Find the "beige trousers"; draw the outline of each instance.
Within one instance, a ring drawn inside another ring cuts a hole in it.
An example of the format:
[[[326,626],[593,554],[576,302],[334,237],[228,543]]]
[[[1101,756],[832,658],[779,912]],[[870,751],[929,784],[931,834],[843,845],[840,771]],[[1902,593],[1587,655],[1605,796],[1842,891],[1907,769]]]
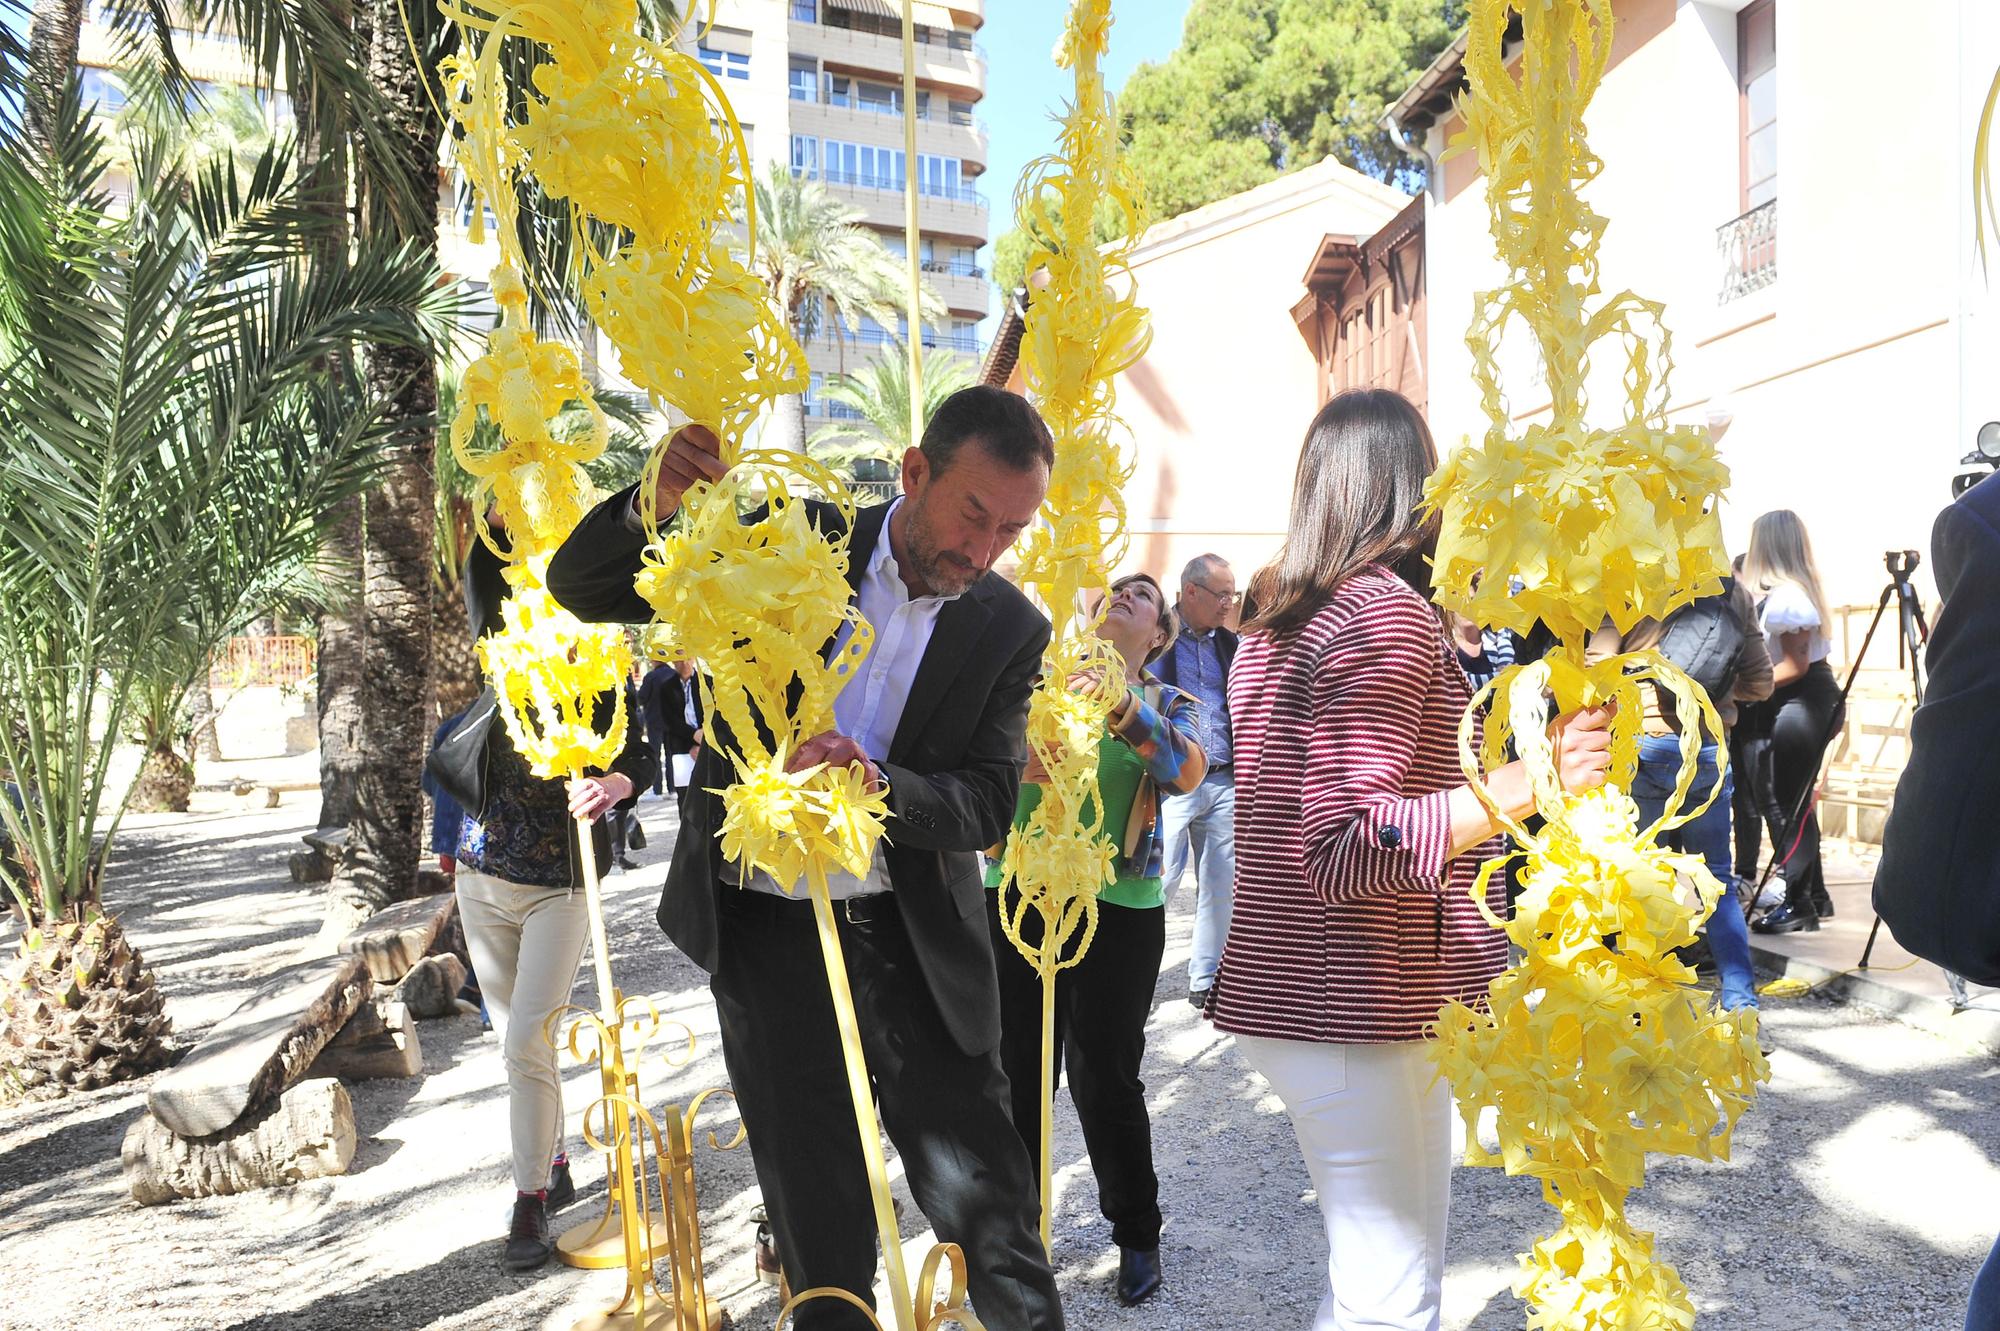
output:
[[[549,1016],[568,1002],[585,944],[587,920],[583,894],[562,888],[530,887],[461,867],[455,877],[468,947],[482,993],[502,1046],[509,1087],[513,1172],[516,1190],[535,1193],[548,1187],[552,1159],[562,1141],[563,1109],[556,1050],[544,1033]]]

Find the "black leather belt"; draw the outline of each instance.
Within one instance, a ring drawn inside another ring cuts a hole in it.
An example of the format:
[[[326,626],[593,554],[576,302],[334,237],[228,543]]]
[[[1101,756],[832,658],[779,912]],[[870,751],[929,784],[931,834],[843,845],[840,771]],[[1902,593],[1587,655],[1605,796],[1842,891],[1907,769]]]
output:
[[[727,886],[723,888],[723,908],[730,913],[781,922],[810,922],[812,909],[808,890],[802,882],[795,897],[786,897],[766,892]],[[832,901],[835,918],[851,924],[866,925],[900,921],[900,907],[893,892],[883,891]]]

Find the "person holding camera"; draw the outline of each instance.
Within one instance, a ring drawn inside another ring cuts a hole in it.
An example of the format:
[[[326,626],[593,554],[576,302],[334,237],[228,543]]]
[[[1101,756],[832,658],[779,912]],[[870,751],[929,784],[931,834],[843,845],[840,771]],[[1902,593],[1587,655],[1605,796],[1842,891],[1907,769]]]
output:
[[[1911,952],[1978,984],[2000,986],[2000,789],[2000,475],[1971,487],[1938,517],[1932,533],[1932,560],[1942,604],[1926,655],[1928,687],[1911,723],[1910,754],[1889,814],[1872,895],[1874,908],[1899,943]],[[2000,1326],[2000,1245],[1996,1245],[1973,1284],[1965,1331],[1996,1331]]]

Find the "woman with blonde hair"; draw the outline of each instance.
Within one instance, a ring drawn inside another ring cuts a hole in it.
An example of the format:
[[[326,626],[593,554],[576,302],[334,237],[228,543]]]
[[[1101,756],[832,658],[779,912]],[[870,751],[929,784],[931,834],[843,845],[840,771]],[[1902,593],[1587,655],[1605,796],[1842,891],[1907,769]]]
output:
[[[1766,812],[1775,855],[1785,887],[1785,900],[1751,926],[1764,934],[1816,929],[1834,911],[1822,871],[1817,810],[1806,796],[1816,781],[1825,749],[1840,722],[1840,687],[1827,660],[1831,649],[1828,610],[1806,527],[1792,510],[1775,510],[1754,520],[1744,566],[1744,583],[1759,604],[1759,619],[1773,664],[1774,691],[1768,705],[1771,714],[1772,802]]]

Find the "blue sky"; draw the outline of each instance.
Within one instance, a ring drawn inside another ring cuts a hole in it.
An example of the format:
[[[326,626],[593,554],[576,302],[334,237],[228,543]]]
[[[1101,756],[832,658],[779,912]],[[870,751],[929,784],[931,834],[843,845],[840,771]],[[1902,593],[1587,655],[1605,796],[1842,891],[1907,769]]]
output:
[[[991,231],[995,239],[1012,227],[1012,193],[1025,165],[1054,146],[1055,128],[1052,116],[1062,108],[1073,86],[1070,73],[1055,66],[1053,52],[1069,7],[1067,0],[988,0],[980,41],[990,57],[988,91],[978,110],[990,129],[989,166],[979,185],[992,207]],[[1116,5],[1105,74],[1115,93],[1138,63],[1163,61],[1178,45],[1189,0],[1124,0]],[[989,317],[981,335],[990,335],[994,318]],[[983,253],[990,267],[991,245]]]

